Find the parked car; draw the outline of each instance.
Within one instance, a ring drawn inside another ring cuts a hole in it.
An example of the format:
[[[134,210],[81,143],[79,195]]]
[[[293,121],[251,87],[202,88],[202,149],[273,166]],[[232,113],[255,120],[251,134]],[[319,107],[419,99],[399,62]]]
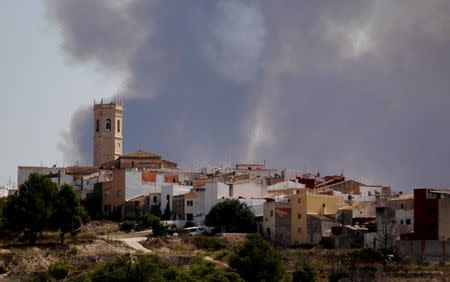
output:
[[[202,227],[200,226],[197,226],[193,227],[183,228],[183,234],[190,236],[202,235],[206,234],[206,230]]]

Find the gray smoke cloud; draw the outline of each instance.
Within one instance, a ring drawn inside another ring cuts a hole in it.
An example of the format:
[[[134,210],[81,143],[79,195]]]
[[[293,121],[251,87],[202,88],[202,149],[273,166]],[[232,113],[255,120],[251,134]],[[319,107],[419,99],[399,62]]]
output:
[[[125,150],[146,149],[182,163],[188,168],[227,161],[267,161],[270,166],[328,173],[341,173],[364,181],[391,185],[397,189],[409,189],[421,186],[448,186],[450,181],[450,112],[450,3],[445,0],[396,0],[301,1],[293,0],[271,1],[179,1],[47,0],[48,16],[61,32],[65,53],[75,62],[94,65],[104,72],[120,73],[123,78],[123,86],[114,97],[125,102]],[[90,113],[74,115],[71,132],[66,133],[63,149],[68,159],[81,152],[90,155],[92,145]]]

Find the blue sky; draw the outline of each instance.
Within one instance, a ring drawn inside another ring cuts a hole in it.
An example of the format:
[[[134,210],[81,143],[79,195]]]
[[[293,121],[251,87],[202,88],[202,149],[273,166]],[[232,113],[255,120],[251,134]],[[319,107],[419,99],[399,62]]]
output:
[[[60,165],[65,165],[63,157],[57,146],[61,139],[61,133],[65,131],[69,125],[72,115],[80,106],[92,104],[95,98],[110,97],[117,91],[118,81],[111,75],[100,74],[95,68],[88,65],[80,66],[63,55],[61,47],[61,38],[56,26],[50,24],[47,18],[44,3],[40,1],[15,0],[3,2],[0,11],[0,33],[2,37],[0,48],[2,56],[0,67],[0,89],[2,104],[0,131],[3,135],[0,139],[0,184],[8,184],[10,176],[13,183],[17,181],[17,165],[52,165],[56,163]]]

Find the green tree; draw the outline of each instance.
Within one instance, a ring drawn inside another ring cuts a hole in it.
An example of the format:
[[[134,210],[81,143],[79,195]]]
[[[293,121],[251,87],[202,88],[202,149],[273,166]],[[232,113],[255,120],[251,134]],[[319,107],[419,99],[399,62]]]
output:
[[[170,220],[172,214],[170,209],[170,205],[169,201],[168,201],[164,210],[164,212],[162,216],[162,219],[165,220]]]
[[[6,229],[4,223],[3,211],[5,207],[7,200],[7,198],[0,198],[0,236],[4,235],[2,234],[5,230]]]
[[[205,223],[209,226],[213,226],[218,227],[222,230],[226,232],[255,232],[256,228],[256,223],[255,216],[246,204],[240,202],[236,199],[227,199],[216,204],[207,215]]]
[[[35,174],[31,174],[28,179],[20,186],[18,195],[9,196],[4,210],[4,217],[6,228],[12,231],[24,234],[31,244],[35,244],[36,242],[38,233],[48,228],[51,217],[53,213],[53,203],[58,192],[57,185],[51,181],[51,179],[44,175]]]
[[[280,255],[263,239],[257,235],[253,235],[241,246],[235,251],[230,258],[229,263],[230,267],[236,270],[243,279],[247,281],[280,281],[284,275],[284,271],[282,265],[282,261]]]
[[[63,184],[60,188],[59,192],[56,197],[54,205],[53,223],[56,228],[60,230],[60,234],[61,244],[64,244],[64,240],[65,234],[69,233],[75,235],[79,230],[82,224],[89,221],[89,217],[86,211],[82,205],[77,195],[74,191],[72,186],[67,184]]]

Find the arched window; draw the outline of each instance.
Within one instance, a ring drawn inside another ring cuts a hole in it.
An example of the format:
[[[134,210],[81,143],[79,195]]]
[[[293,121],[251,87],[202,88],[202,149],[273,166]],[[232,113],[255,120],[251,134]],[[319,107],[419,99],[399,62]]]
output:
[[[117,132],[120,132],[121,128],[120,130],[120,120],[117,120]]]
[[[110,119],[106,119],[106,130],[111,131],[111,120]]]
[[[99,132],[100,122],[98,118],[96,121],[96,132]]]

